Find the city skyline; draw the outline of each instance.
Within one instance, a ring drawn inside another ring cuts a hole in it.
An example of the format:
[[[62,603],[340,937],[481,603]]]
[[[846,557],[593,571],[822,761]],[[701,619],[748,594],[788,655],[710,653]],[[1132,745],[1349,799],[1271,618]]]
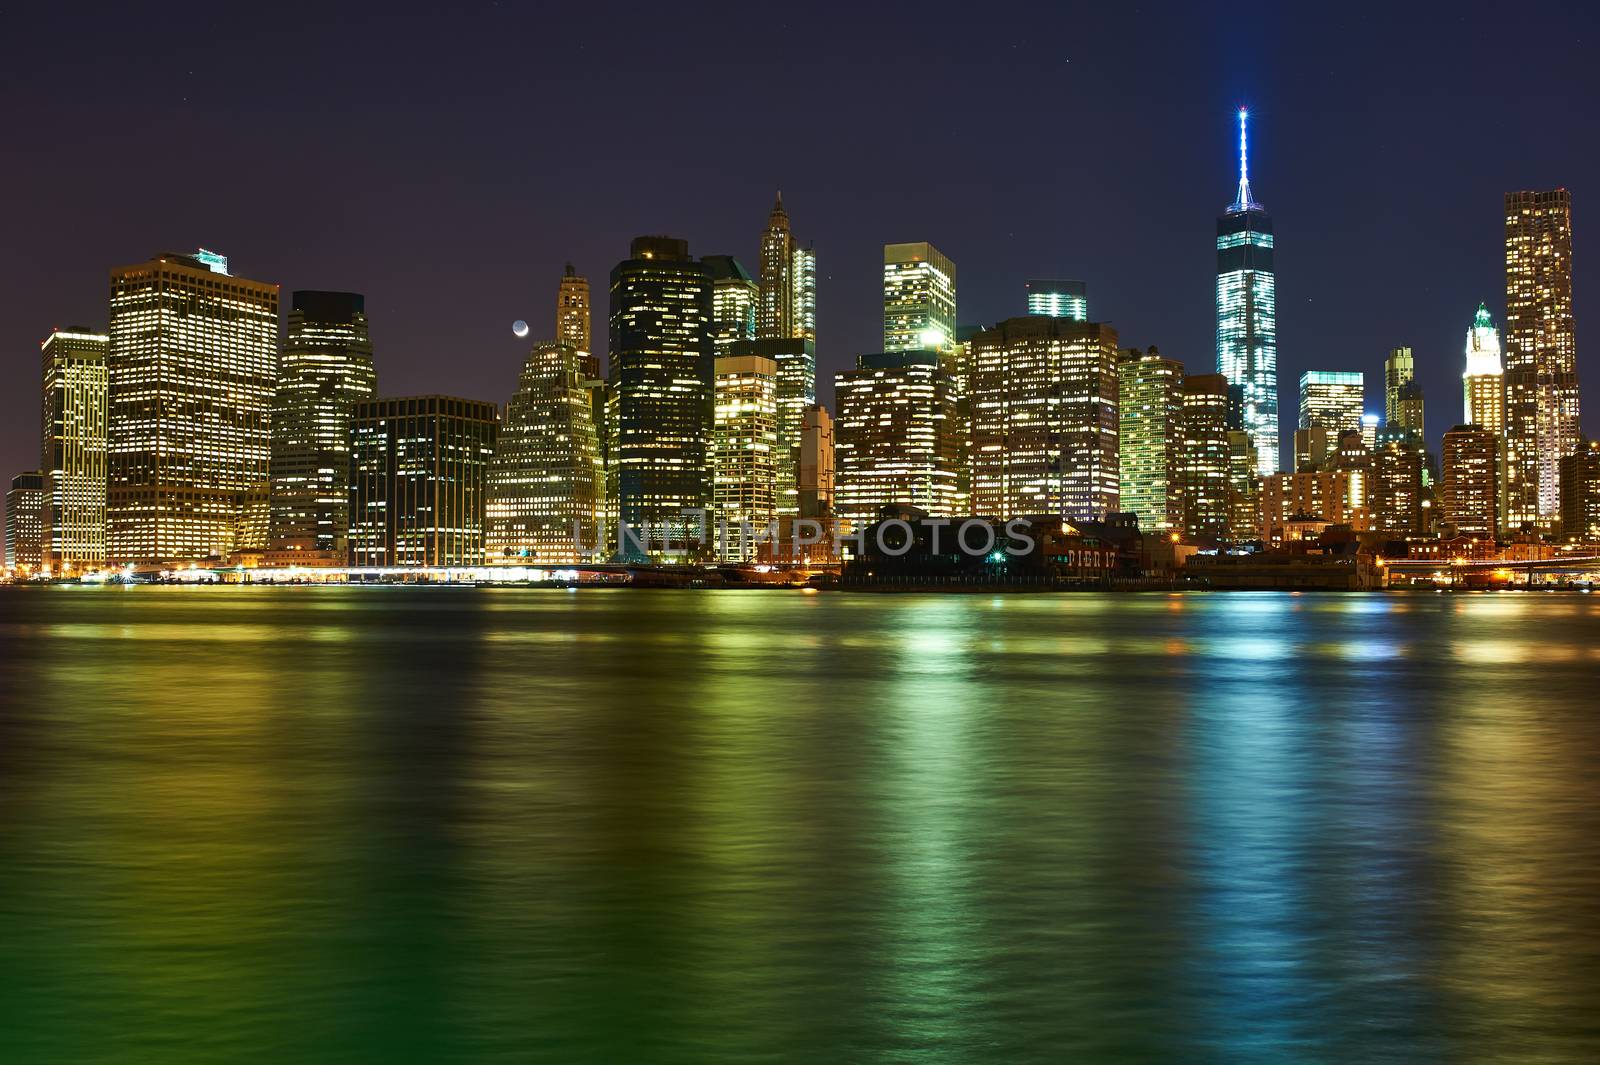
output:
[[[487,146],[498,107],[487,99],[507,76],[493,62],[454,89],[430,75],[413,89],[427,102],[404,137],[385,126],[350,138],[337,123],[311,118],[300,150],[338,176],[309,180],[270,161],[233,172],[245,195],[185,192],[140,175],[132,180],[142,209],[131,218],[77,176],[10,175],[30,210],[16,238],[27,254],[6,264],[9,300],[0,315],[11,367],[55,326],[105,327],[98,297],[106,264],[133,261],[157,248],[221,247],[242,273],[295,289],[355,290],[368,296],[385,389],[505,398],[528,351],[507,328],[518,317],[537,324],[548,312],[547,280],[570,260],[591,280],[603,277],[633,236],[656,231],[683,235],[699,252],[737,255],[754,273],[760,224],[780,187],[803,240],[819,251],[818,379],[830,404],[832,376],[876,348],[876,275],[884,242],[930,240],[962,266],[962,324],[991,325],[1015,314],[1021,285],[1031,277],[1081,277],[1091,290],[1093,319],[1112,323],[1128,345],[1154,345],[1196,371],[1214,344],[1208,237],[1234,162],[1229,125],[1239,103],[1252,107],[1252,167],[1291,255],[1280,264],[1280,389],[1307,369],[1337,365],[1376,374],[1390,347],[1413,346],[1425,392],[1443,399],[1459,388],[1459,331],[1481,301],[1504,323],[1502,260],[1494,210],[1507,190],[1572,188],[1578,247],[1575,316],[1593,321],[1594,284],[1584,284],[1585,203],[1597,169],[1591,147],[1545,135],[1562,121],[1562,106],[1530,116],[1450,66],[1460,51],[1493,47],[1492,20],[1393,16],[1418,25],[1403,49],[1360,39],[1346,44],[1379,75],[1382,89],[1287,77],[1292,60],[1315,60],[1281,15],[1265,14],[1213,55],[1203,45],[1224,36],[1211,18],[1175,10],[1164,32],[1148,32],[1111,13],[1083,15],[1082,32],[1098,43],[974,91],[997,60],[952,67],[965,95],[937,122],[1007,134],[1022,118],[1007,104],[1048,72],[1117,164],[1103,169],[1063,164],[1046,148],[1039,167],[999,172],[963,150],[938,172],[903,182],[867,166],[839,181],[837,162],[852,155],[881,158],[845,99],[877,93],[884,83],[873,58],[887,28],[864,15],[834,54],[839,75],[820,87],[778,90],[813,151],[755,141],[709,176],[694,167],[624,184],[600,175],[610,157],[586,134],[581,155],[549,176],[527,172],[517,144]],[[185,56],[179,73],[159,75],[179,108],[170,127],[123,116],[125,103],[102,92],[121,67],[111,59],[41,109],[17,116],[19,140],[44,152],[92,99],[163,148],[179,138],[229,161],[240,142],[218,103],[190,90],[218,72],[215,60],[183,34],[151,51]],[[556,55],[507,95],[521,106],[545,79],[578,75],[597,108],[650,73],[612,70],[606,52],[665,29],[648,18],[606,31],[571,15],[589,59]],[[319,81],[282,97],[272,32],[244,50],[227,79],[271,127],[304,117]],[[476,55],[499,56],[493,19],[458,20],[432,46],[449,72]],[[1558,34],[1530,89],[1569,92],[1592,78],[1569,35]],[[1094,88],[1093,77],[1136,55],[1163,71],[1136,99],[1117,100]],[[4,401],[0,449],[8,469],[31,468],[34,448],[21,399]],[[1473,135],[1498,143],[1443,175],[1421,163]],[[750,70],[737,45],[760,38],[758,28],[718,31],[717,49],[734,74]],[[426,25],[383,30],[401,54],[420,48]],[[437,159],[417,160],[418,136],[454,127]],[[1370,257],[1385,238],[1410,247],[1405,267]],[[960,54],[953,15],[932,42],[936,55]],[[113,19],[86,32],[89,49],[113,32],[142,33]],[[389,186],[363,176],[393,173],[401,157],[415,173]],[[1450,418],[1429,419],[1429,445],[1436,450]],[[556,179],[567,189],[559,212],[544,193]],[[1358,193],[1381,167],[1384,196]],[[359,95],[344,108],[382,108],[378,97]],[[451,191],[453,181],[480,189],[468,203]],[[1436,84],[1457,94],[1447,107],[1430,94]],[[430,258],[450,261],[449,271],[415,269]],[[641,117],[622,123],[656,144]],[[391,85],[397,75],[379,67],[374,85]],[[655,148],[694,155],[698,131],[679,149]],[[819,31],[796,25],[800,44]],[[1330,31],[1353,21],[1329,15]]]

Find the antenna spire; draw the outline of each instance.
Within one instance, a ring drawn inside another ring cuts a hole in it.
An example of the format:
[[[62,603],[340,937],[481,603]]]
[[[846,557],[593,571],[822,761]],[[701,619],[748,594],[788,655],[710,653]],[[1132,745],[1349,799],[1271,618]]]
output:
[[[1248,139],[1247,135],[1248,109],[1242,106],[1238,111],[1239,136],[1240,174],[1237,196],[1231,210],[1240,211],[1260,208],[1251,195],[1248,177]]]

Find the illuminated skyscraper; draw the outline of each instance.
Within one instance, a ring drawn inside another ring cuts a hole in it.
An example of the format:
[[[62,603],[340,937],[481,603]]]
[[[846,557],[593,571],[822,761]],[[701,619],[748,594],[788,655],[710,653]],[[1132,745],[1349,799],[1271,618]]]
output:
[[[1561,487],[1561,534],[1565,539],[1592,544],[1600,544],[1600,442],[1581,440],[1579,449],[1572,454],[1562,458],[1559,464]]]
[[[1249,434],[1241,429],[1230,429],[1227,434],[1229,483],[1228,492],[1229,535],[1234,542],[1245,542],[1260,538],[1260,516],[1258,508],[1260,476],[1256,471],[1256,450]]]
[[[796,336],[794,305],[796,285],[794,274],[794,258],[795,246],[788,217],[783,205],[780,191],[776,196],[761,243],[759,271],[759,312],[757,318],[757,333],[762,339],[781,339]],[[812,275],[814,284],[814,260],[812,261]]]
[[[352,407],[375,396],[376,379],[363,295],[345,292],[299,291],[292,293],[288,326],[270,424],[271,444],[270,547],[276,552],[291,552],[304,557],[276,560],[308,565],[344,565],[348,560],[350,440]]]
[[[1499,489],[1497,483],[1500,445],[1498,435],[1491,430],[1475,425],[1456,425],[1444,434],[1442,456],[1442,481],[1439,501],[1443,521],[1455,525],[1458,534],[1478,538],[1495,538],[1498,528]]]
[[[595,554],[603,516],[604,470],[594,412],[594,397],[584,354],[566,343],[538,343],[527,357],[497,436],[494,455],[488,471],[485,516],[486,561],[490,564],[544,564],[588,561]]]
[[[1227,422],[1227,381],[1221,374],[1185,375],[1182,392],[1182,442],[1181,451],[1183,531],[1188,537],[1222,540],[1229,539],[1229,451]]]
[[[836,472],[835,510],[858,527],[876,521],[882,507],[909,504],[937,517],[955,515],[964,505],[959,493],[957,464],[960,449],[952,388],[937,351],[899,351],[857,356],[857,368],[835,375],[838,415],[835,422]]]
[[[795,246],[791,258],[792,321],[791,330],[792,337],[816,342],[817,305],[817,263],[814,248]]]
[[[1084,321],[1088,320],[1085,282],[1078,280],[1050,279],[1033,279],[1025,282],[1027,314]]]
[[[757,355],[740,355],[717,358],[714,468],[717,518],[729,528],[722,556],[731,561],[752,561],[755,557],[755,543],[744,535],[743,525],[766,531],[777,517],[776,454],[778,447],[777,361]]]
[[[1384,423],[1392,427],[1402,425],[1404,418],[1400,406],[1400,390],[1415,378],[1413,349],[1408,346],[1400,346],[1391,349],[1385,361]]]
[[[496,447],[499,412],[497,404],[437,395],[369,400],[352,408],[352,447],[350,565],[362,567],[477,566],[485,563],[485,515],[487,475]]]
[[[779,515],[792,516],[798,512],[798,452],[805,409],[816,402],[816,371],[814,342],[797,337],[786,339],[763,339],[731,345],[725,352],[731,356],[753,356],[772,360],[776,364],[777,434],[775,461],[776,504]]]
[[[1123,353],[1117,364],[1118,384],[1120,499],[1118,509],[1138,515],[1141,529],[1164,531],[1181,528],[1183,521],[1182,480],[1180,469],[1183,451],[1183,367],[1179,362],[1161,357],[1153,346],[1144,354],[1133,348]]]
[[[1566,190],[1509,192],[1505,197],[1506,326],[1505,361],[1508,527],[1552,522],[1560,515],[1558,463],[1561,457],[1577,451],[1579,444],[1579,407],[1572,297],[1572,242],[1570,193]]]
[[[591,330],[591,303],[590,288],[587,278],[576,274],[574,266],[568,262],[559,285],[556,318],[555,342],[565,344],[577,351],[584,361],[587,376],[594,379],[600,376],[597,357],[593,353]]]
[[[46,478],[40,471],[29,471],[15,476],[6,495],[4,558],[6,570],[21,570],[31,574],[39,569],[43,562],[44,515]]]
[[[953,263],[928,242],[884,245],[884,351],[947,350],[956,342],[956,269]]]
[[[1371,528],[1399,536],[1415,536],[1424,533],[1422,500],[1424,457],[1422,449],[1408,430],[1384,428],[1378,434],[1376,451],[1373,457],[1369,500]]]
[[[702,261],[712,273],[712,335],[718,358],[728,354],[732,345],[747,342],[756,336],[759,288],[742,264],[732,255],[703,256]]]
[[[1250,434],[1257,453],[1257,471],[1263,475],[1276,471],[1279,464],[1279,442],[1274,251],[1272,219],[1252,197],[1247,172],[1247,110],[1239,110],[1240,179],[1236,199],[1217,223],[1217,269],[1216,292],[1217,334],[1217,369],[1233,384],[1243,386],[1243,429]]]
[[[613,380],[619,391],[617,450],[619,517],[641,540],[618,547],[624,554],[681,557],[704,555],[709,548],[709,527],[686,511],[704,511],[709,522],[713,501],[712,451],[714,410],[713,282],[710,267],[689,257],[687,242],[669,237],[639,237],[632,242],[629,258],[612,269],[610,287],[610,352]]]
[[[1119,508],[1117,333],[1108,325],[1031,316],[1008,319],[971,337],[968,361],[968,400],[971,414],[970,453],[972,508],[975,513],[1003,519],[1021,515],[1048,515],[1072,521],[1097,521]]]
[[[1464,416],[1467,424],[1474,424],[1503,435],[1505,431],[1504,371],[1499,336],[1485,305],[1481,304],[1468,332],[1465,352],[1466,364],[1463,376]]]
[[[42,561],[55,575],[72,574],[104,566],[106,556],[107,401],[108,397],[107,336],[81,328],[55,330],[42,344],[41,471],[45,478]]]
[[[834,511],[835,461],[834,422],[827,409],[819,405],[811,405],[803,411],[798,477],[799,489],[798,495],[799,517],[823,521],[832,517]]]
[[[247,493],[260,492],[269,481],[269,421],[278,370],[279,286],[228,275],[224,258],[205,252],[205,256],[170,254],[112,271],[108,355],[108,558],[115,563],[157,562],[229,555],[237,544]]]
[[[1361,372],[1329,371],[1307,371],[1301,375],[1299,399],[1299,429],[1322,428],[1328,430],[1330,443],[1337,440],[1337,435],[1344,431],[1360,431],[1364,402],[1364,378]]]

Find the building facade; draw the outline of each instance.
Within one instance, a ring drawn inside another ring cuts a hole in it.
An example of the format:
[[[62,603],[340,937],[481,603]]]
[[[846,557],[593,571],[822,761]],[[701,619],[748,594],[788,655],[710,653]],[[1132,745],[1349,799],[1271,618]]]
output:
[[[1370,524],[1373,529],[1398,536],[1419,536],[1424,533],[1423,482],[1424,456],[1420,445],[1407,430],[1386,428],[1379,431],[1376,450],[1372,457],[1370,492]]]
[[[57,575],[69,575],[100,568],[106,563],[106,519],[108,404],[107,335],[80,328],[54,330],[42,344],[41,471],[45,478],[41,564]]]
[[[1572,297],[1572,242],[1570,193],[1566,190],[1508,192],[1505,197],[1506,318],[1504,364],[1505,373],[1508,528],[1553,523],[1559,514],[1559,458],[1577,451],[1579,444],[1579,407]]]
[[[760,339],[734,345],[726,350],[726,355],[770,359],[776,366],[777,438],[775,461],[776,505],[779,516],[794,516],[798,509],[798,458],[805,409],[816,403],[816,361],[814,341],[801,337],[783,339]]]
[[[170,254],[112,271],[108,344],[108,559],[115,563],[149,563],[228,556],[238,544],[246,494],[261,491],[269,480],[269,420],[278,370],[279,286],[229,275],[224,258],[207,252],[207,256]]]
[[[1565,539],[1591,544],[1600,544],[1600,441],[1585,441],[1573,454],[1563,457],[1559,465],[1562,509],[1561,520],[1561,534]]]
[[[1247,163],[1247,111],[1239,110],[1240,178],[1236,198],[1217,222],[1217,276],[1216,281],[1217,369],[1232,384],[1242,387],[1243,429],[1250,434],[1257,453],[1257,470],[1262,476],[1276,471],[1280,463],[1274,247],[1272,219],[1250,193]]]
[[[873,523],[884,506],[910,505],[939,518],[960,512],[964,502],[960,495],[958,464],[960,445],[953,390],[937,351],[898,351],[858,356],[856,369],[835,375],[838,414],[834,424],[836,459],[835,511],[858,528]]]
[[[718,358],[727,355],[733,345],[748,342],[756,336],[758,307],[760,302],[759,288],[742,264],[732,255],[703,256],[703,261],[710,271],[712,280],[712,337]]]
[[[885,244],[883,284],[884,306],[884,351],[949,350],[956,343],[956,268],[951,260],[928,242]]]
[[[1444,433],[1442,449],[1442,474],[1439,501],[1442,521],[1455,527],[1456,534],[1481,539],[1495,539],[1499,528],[1499,494],[1498,481],[1500,438],[1493,430],[1470,424],[1461,424]]]
[[[1335,441],[1338,433],[1351,430],[1360,431],[1364,404],[1364,376],[1361,372],[1312,370],[1302,373],[1299,390],[1299,429],[1324,428]]]
[[[669,237],[639,237],[632,242],[630,257],[612,269],[610,291],[610,352],[613,380],[618,390],[618,516],[634,538],[618,548],[630,557],[677,558],[703,556],[709,551],[709,517],[713,504],[712,448],[714,411],[713,281],[709,267],[690,258],[687,242]]]
[[[819,405],[811,405],[803,411],[798,478],[798,517],[820,521],[831,519],[834,513],[835,470],[834,422],[827,409]]]
[[[45,490],[46,478],[41,471],[28,471],[15,476],[6,495],[4,559],[7,571],[31,574],[38,572],[43,563]]]
[[[1165,531],[1182,528],[1184,511],[1182,490],[1184,366],[1161,356],[1153,346],[1143,353],[1134,348],[1123,353],[1118,363],[1119,465],[1119,509],[1138,515],[1141,530]]]
[[[604,553],[602,537],[604,476],[598,428],[594,420],[593,380],[587,376],[584,353],[563,342],[534,344],[520,374],[517,390],[508,404],[488,472],[485,511],[485,552],[488,565],[567,564],[591,560]]]
[[[730,561],[752,561],[756,556],[756,544],[744,529],[768,530],[778,516],[777,462],[779,447],[778,365],[775,359],[757,355],[719,357],[716,363],[715,453],[715,503],[718,520],[729,530],[720,548],[721,557]]]
[[[485,563],[485,524],[488,471],[495,452],[500,413],[496,404],[452,397],[434,395],[369,400],[353,406],[350,524],[350,565],[357,567],[478,566]]]
[[[348,561],[349,483],[352,408],[376,394],[376,376],[363,296],[353,293],[303,290],[292,293],[287,332],[270,423],[270,548],[306,565],[344,565]]]
[[[1180,450],[1181,492],[1183,520],[1182,531],[1188,538],[1225,541],[1232,538],[1229,520],[1229,446],[1227,424],[1227,381],[1221,374],[1185,375],[1182,392],[1182,445]]]
[[[969,342],[967,397],[971,419],[969,452],[973,512],[1004,519],[1019,515],[1053,515],[1069,521],[1094,521],[1120,508],[1120,482],[1117,333],[1110,325],[1031,316],[1009,319],[974,335]]]
[[[1505,432],[1505,389],[1501,347],[1497,331],[1484,303],[1480,307],[1467,333],[1463,379],[1464,417],[1467,424],[1477,425],[1503,436]]]
[[[589,377],[596,378],[600,376],[598,364],[593,355],[591,291],[587,278],[576,273],[573,264],[567,263],[558,287],[555,340],[572,348],[588,361],[585,370]]]

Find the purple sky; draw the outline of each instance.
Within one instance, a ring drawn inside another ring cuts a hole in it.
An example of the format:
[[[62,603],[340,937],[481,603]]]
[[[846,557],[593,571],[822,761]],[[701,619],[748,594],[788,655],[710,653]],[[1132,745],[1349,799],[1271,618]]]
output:
[[[1234,194],[1233,108],[1252,106],[1252,188],[1274,217],[1278,242],[1281,405],[1290,431],[1302,369],[1365,369],[1369,409],[1381,409],[1381,361],[1390,345],[1415,346],[1433,440],[1460,418],[1461,343],[1480,299],[1503,317],[1501,194],[1510,188],[1570,187],[1575,199],[1579,364],[1588,430],[1600,430],[1600,370],[1585,341],[1600,324],[1600,284],[1583,271],[1600,239],[1600,139],[1595,136],[1600,19],[1589,5],[1530,5],[1528,30],[1503,6],[1317,5],[1315,14],[1279,14],[1268,5],[806,4],[786,22],[772,5],[471,5],[451,14],[274,5],[188,5],[159,19],[151,6],[21,5],[0,13],[0,122],[6,254],[0,261],[0,329],[9,386],[0,392],[0,460],[6,475],[37,464],[37,344],[53,325],[105,325],[109,267],[203,244],[231,256],[236,273],[293,288],[349,289],[366,293],[382,393],[447,392],[504,402],[526,349],[509,327],[519,317],[550,333],[556,281],[569,258],[596,286],[596,335],[603,344],[606,274],[641,232],[684,236],[695,254],[734,253],[751,268],[774,188],[781,186],[797,235],[819,251],[819,363],[827,402],[833,373],[880,345],[879,278],[883,242],[930,239],[957,262],[962,322],[988,322],[1021,312],[1024,278],[1059,275],[1087,280],[1092,317],[1116,323],[1126,344],[1155,344],[1199,373],[1213,370],[1213,220]]]

